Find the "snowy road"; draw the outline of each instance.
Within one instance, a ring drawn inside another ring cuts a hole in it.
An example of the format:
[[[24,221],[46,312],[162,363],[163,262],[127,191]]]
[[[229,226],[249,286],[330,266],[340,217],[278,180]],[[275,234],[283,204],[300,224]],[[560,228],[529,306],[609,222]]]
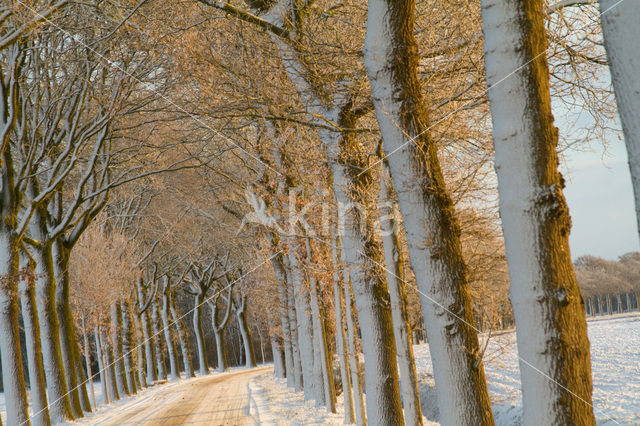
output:
[[[233,371],[225,374],[214,374],[210,376],[185,381],[173,386],[161,387],[149,397],[140,399],[108,414],[94,420],[91,424],[108,425],[173,425],[196,424],[219,425],[223,424],[244,425],[254,425],[259,423],[250,413],[251,396],[249,385],[251,379],[267,371],[272,367],[262,367],[257,369]]]

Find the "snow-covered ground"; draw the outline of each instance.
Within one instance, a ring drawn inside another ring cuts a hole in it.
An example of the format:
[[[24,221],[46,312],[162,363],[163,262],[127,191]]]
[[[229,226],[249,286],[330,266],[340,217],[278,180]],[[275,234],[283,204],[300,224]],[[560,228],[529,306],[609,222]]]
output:
[[[640,425],[640,315],[635,313],[619,316],[599,317],[588,321],[588,331],[591,344],[593,382],[594,386],[593,399],[597,421],[600,425],[628,424]],[[518,424],[521,417],[522,405],[519,370],[515,338],[515,333],[512,332],[492,337],[485,354],[485,368],[490,395],[492,399],[497,425],[511,425]],[[432,369],[428,344],[414,346],[416,361],[421,384],[420,389],[425,415],[433,421],[437,415],[435,407],[435,392],[433,388]]]
[[[337,414],[330,413],[325,407],[316,407],[314,401],[304,401],[303,392],[294,393],[286,384],[286,379],[277,379],[268,373],[252,380],[250,387],[252,399],[251,404],[251,413],[254,417],[259,418],[261,424],[280,425],[324,424],[337,425],[343,424],[344,409],[341,396],[338,397]]]
[[[627,314],[590,319],[588,323],[589,336],[591,342],[594,391],[593,398],[598,424],[608,426],[618,424],[640,426],[640,313]],[[522,406],[518,360],[514,332],[508,332],[491,338],[485,354],[485,368],[496,421],[499,426],[520,425]],[[286,381],[267,374],[253,380],[251,387],[255,401],[252,407],[252,414],[259,411],[259,418],[265,424],[342,424],[343,410],[340,398],[337,414],[331,414],[323,407],[317,408],[312,401],[305,402],[301,393],[295,393],[286,387]],[[419,379],[423,412],[427,420],[424,424],[437,424],[438,412],[428,344],[414,346]]]
[[[640,424],[640,313],[590,319],[588,323],[589,336],[591,343],[594,391],[593,398],[598,424],[608,426],[616,424]],[[316,407],[313,401],[304,401],[302,393],[293,393],[286,385],[286,380],[272,378],[270,371],[252,380],[249,385],[251,416],[259,419],[261,424],[291,425],[302,424],[342,424],[343,414],[342,397],[338,398],[338,414],[328,413],[325,407]],[[497,425],[518,425],[522,409],[517,352],[515,342],[515,333],[509,332],[491,338],[485,354],[485,368]],[[428,344],[414,346],[419,378],[423,413],[431,423],[438,417]],[[80,423],[89,424],[113,410],[121,410],[153,397],[159,390],[178,385],[177,382],[150,388],[136,396],[107,407],[101,404],[100,386],[97,382],[95,387],[99,408],[99,412],[84,419]],[[0,393],[0,412],[4,420],[5,416],[4,395]]]

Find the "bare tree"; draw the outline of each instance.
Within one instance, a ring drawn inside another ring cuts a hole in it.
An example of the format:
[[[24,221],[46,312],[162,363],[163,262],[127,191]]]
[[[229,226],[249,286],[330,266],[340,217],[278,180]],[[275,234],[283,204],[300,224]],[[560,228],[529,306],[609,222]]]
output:
[[[549,90],[549,76],[546,58],[546,39],[543,18],[543,1],[487,0],[483,2],[483,23],[485,35],[485,60],[492,116],[496,171],[498,176],[501,215],[511,282],[510,295],[516,323],[524,406],[524,424],[551,423],[595,424],[591,401],[592,388],[589,344],[583,304],[572,266],[568,239],[571,223],[568,209],[563,193],[564,181],[558,170],[558,130],[554,127]]]

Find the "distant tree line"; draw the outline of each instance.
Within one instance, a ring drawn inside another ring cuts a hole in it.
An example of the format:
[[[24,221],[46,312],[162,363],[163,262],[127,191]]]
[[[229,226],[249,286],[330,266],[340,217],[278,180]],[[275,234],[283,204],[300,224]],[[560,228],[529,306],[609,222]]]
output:
[[[588,255],[579,257],[574,263],[578,282],[584,299],[587,315],[598,315],[627,312],[638,310],[638,294],[640,294],[640,252],[630,252],[621,256],[616,260],[607,260],[599,257]]]

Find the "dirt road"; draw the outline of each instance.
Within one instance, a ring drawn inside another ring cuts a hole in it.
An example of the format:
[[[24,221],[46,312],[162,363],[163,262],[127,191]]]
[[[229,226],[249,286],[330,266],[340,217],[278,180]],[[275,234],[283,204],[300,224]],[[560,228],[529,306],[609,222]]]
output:
[[[176,386],[169,386],[165,389],[159,390],[149,397],[141,399],[108,416],[93,424],[108,425],[188,425],[194,424],[209,425],[258,425],[257,419],[251,416],[250,408],[251,398],[249,387],[249,382],[252,378],[268,371],[272,367],[263,367],[250,370],[242,370],[184,381]]]

